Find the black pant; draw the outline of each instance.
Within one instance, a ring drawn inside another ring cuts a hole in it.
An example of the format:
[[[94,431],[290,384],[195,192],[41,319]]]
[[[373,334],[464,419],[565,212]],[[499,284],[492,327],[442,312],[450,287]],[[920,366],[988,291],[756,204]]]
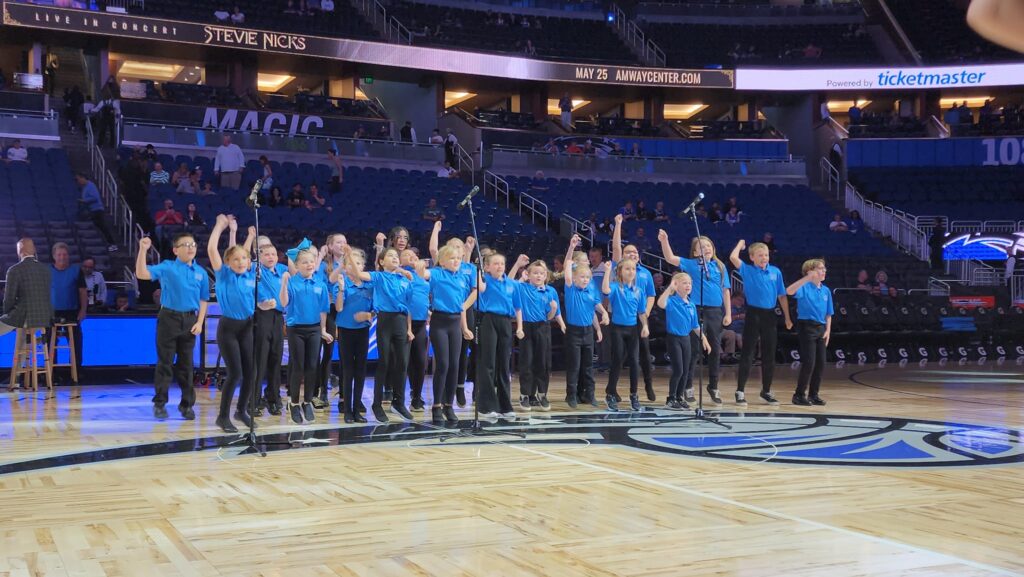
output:
[[[679,399],[684,395],[683,387],[690,381],[691,367],[691,335],[683,336],[668,334],[666,340],[671,366],[671,372],[668,397]]]
[[[81,380],[83,375],[83,338],[82,325],[80,324],[73,328],[74,336],[73,340],[76,356],[75,363],[79,379]],[[69,309],[67,310],[54,310],[54,319],[60,320],[71,323],[77,322],[79,309]],[[48,347],[50,340],[52,327],[44,333],[44,341]],[[63,335],[67,337],[67,332],[63,329],[57,336]],[[67,372],[70,378],[70,367]]]
[[[317,390],[316,395],[326,403],[328,396],[329,375],[330,377],[333,362],[332,358],[334,350],[334,345],[322,339],[317,378]],[[335,315],[328,313],[326,323],[326,329],[329,334],[336,336],[336,319]]]
[[[611,344],[612,354],[611,364],[609,368],[609,378],[605,394],[613,395],[617,394],[617,384],[620,372],[624,362],[628,362],[630,381],[630,395],[636,394],[638,389],[638,377],[639,361],[637,357],[639,348],[636,341],[639,335],[635,326],[618,325],[614,323],[610,325],[609,335],[612,340]]]
[[[809,391],[809,396],[813,397],[818,396],[820,387],[823,369],[826,359],[826,345],[824,339],[825,325],[813,321],[801,320],[798,324],[798,334],[800,357],[801,362],[796,391],[797,396],[804,396]]]
[[[240,380],[241,386],[237,407],[239,412],[248,413],[248,402],[253,389],[254,382],[253,357],[253,319],[238,320],[221,316],[218,323],[216,340],[219,350],[227,368],[227,377],[221,392],[219,416],[224,418],[228,416],[235,388]]]
[[[505,413],[513,411],[510,393],[510,374],[509,369],[513,340],[512,318],[491,313],[481,313],[477,368],[476,380],[474,381],[476,402],[480,413],[494,412]]]
[[[321,336],[320,323],[304,325],[296,325],[288,327],[289,365],[289,394],[292,404],[300,403],[300,382],[303,383],[303,402],[311,402],[315,395],[319,355],[321,343]]]
[[[426,328],[426,321],[420,321],[412,320],[412,329],[414,339],[410,346],[410,355],[408,361],[407,372],[410,388],[410,399],[422,399],[422,393],[428,358],[428,338]],[[438,403],[436,396],[434,404]]]
[[[408,361],[410,346],[407,335],[407,314],[403,313],[382,312],[378,314],[376,336],[378,359],[375,376],[373,405],[378,406],[382,405],[385,383],[393,392],[393,403],[404,404],[404,384]]]
[[[462,387],[469,380],[474,380],[476,373],[476,359],[477,343],[480,336],[475,334],[478,330],[476,323],[476,310],[472,308],[466,311],[467,320],[467,324],[470,329],[474,331],[474,340],[464,340],[460,354],[457,379],[457,386]]]
[[[642,330],[642,326],[639,322],[635,325],[636,339],[636,344],[634,345],[637,349],[636,354],[646,387],[652,387],[652,374],[653,366],[650,351],[650,342],[649,338],[639,336]],[[634,375],[631,371],[631,379]]]
[[[592,371],[593,355],[595,335],[593,326],[581,326],[567,325],[565,344],[566,352],[566,391],[567,397],[578,395],[580,400],[589,400],[593,394],[594,382]]]
[[[339,333],[338,346],[341,365],[341,394],[345,403],[345,413],[354,415],[357,411],[358,404],[361,400],[366,376],[367,359],[369,344],[369,327],[354,329],[340,328]]]
[[[193,383],[193,353],[196,337],[190,332],[197,319],[197,312],[179,312],[163,308],[158,313],[156,340],[158,360],[155,370],[154,381],[155,393],[152,403],[162,406],[168,402],[168,390],[173,376],[181,390],[181,400],[178,407],[182,409],[193,406],[195,402],[195,395]]]
[[[114,237],[108,225],[103,210],[99,210],[97,211],[90,211],[90,216],[94,224],[100,232],[107,244],[112,245],[116,244]]]
[[[724,310],[720,307],[698,307],[698,312],[703,321],[703,329],[711,347],[710,356],[708,362],[708,387],[717,390],[720,370],[721,338],[723,328]],[[703,350],[702,345],[698,341],[697,348],[692,351],[685,384],[686,389],[693,388],[693,377],[696,373],[697,367]]]
[[[266,387],[262,393],[268,404],[280,404],[280,384],[284,338],[284,315],[279,311],[275,310],[265,311],[257,309],[255,313],[256,333],[256,341],[254,346],[257,365],[256,381],[257,385],[266,381]]]
[[[776,321],[774,309],[765,309],[748,306],[743,333],[743,346],[739,364],[737,390],[743,392],[754,361],[754,356],[759,341],[761,345],[762,371],[762,392],[769,392],[772,384],[775,365],[775,353],[777,345],[777,334]]]
[[[452,405],[454,398],[458,372],[459,359],[462,349],[463,339],[461,327],[461,315],[437,312],[433,312],[431,319],[430,342],[433,347],[434,355],[433,388],[433,405]]]
[[[524,339],[520,342],[519,351],[519,374],[521,395],[532,396],[539,393],[544,395],[548,393],[551,364],[551,327],[548,321],[524,323]]]

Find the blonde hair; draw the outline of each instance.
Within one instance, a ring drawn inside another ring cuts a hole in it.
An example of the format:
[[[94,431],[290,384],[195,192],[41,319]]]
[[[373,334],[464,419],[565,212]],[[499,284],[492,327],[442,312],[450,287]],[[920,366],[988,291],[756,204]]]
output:
[[[584,274],[591,277],[593,276],[593,272],[589,264],[578,264],[573,270],[573,276],[574,280],[580,275]]]
[[[437,254],[438,266],[445,261],[452,258],[461,258],[458,253],[459,249],[449,243],[439,249]]]
[[[748,248],[748,254],[752,254],[753,252],[763,250],[769,252],[768,246],[764,243],[760,242],[752,243]]]
[[[355,248],[351,248],[348,253],[345,257],[345,262],[346,266],[353,264],[353,259],[357,258],[361,259],[364,266],[366,262],[366,256],[365,252],[361,249]]]
[[[585,264],[583,263],[589,264],[589,258],[586,252],[580,251],[575,251],[572,256],[572,262],[580,264]]]
[[[505,256],[501,253],[495,250],[491,249],[485,249],[481,252],[484,258],[484,266],[489,266],[493,258],[499,257],[505,260]]]
[[[824,259],[816,258],[814,259],[809,259],[804,262],[801,268],[802,274],[806,275],[809,272],[819,267],[824,267],[825,263]]]
[[[684,272],[676,272],[672,277],[670,282],[674,283],[679,280],[684,280],[682,279],[690,280],[692,285],[692,277],[688,273]]]
[[[720,274],[724,279],[726,272],[725,264],[717,257],[717,251],[713,241],[709,237],[701,235],[692,239],[690,250],[690,257],[693,258],[700,256],[703,254],[702,250],[699,250],[701,241],[705,241],[710,244],[712,251],[712,259],[719,269]]]
[[[625,260],[619,262],[615,268],[614,277],[615,281],[620,284],[628,284],[623,279],[622,275],[623,271],[627,266],[632,267],[635,273],[637,267],[637,262],[630,260]],[[634,276],[634,285],[636,281]]]
[[[542,259],[537,259],[529,264],[527,267],[527,270],[536,267],[541,267],[546,271],[550,271],[545,261],[541,260]]]
[[[297,265],[303,257],[307,256],[315,262],[318,254],[317,250],[310,248],[299,250],[294,261]]]
[[[223,260],[227,261],[234,257],[236,253],[240,252],[248,257],[248,251],[241,245],[236,244],[227,248],[223,255]]]

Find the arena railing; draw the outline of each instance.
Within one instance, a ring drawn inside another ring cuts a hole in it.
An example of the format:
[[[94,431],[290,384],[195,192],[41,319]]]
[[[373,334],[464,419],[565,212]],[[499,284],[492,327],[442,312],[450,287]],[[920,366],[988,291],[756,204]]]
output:
[[[922,66],[924,63],[919,53],[912,43],[902,27],[899,23],[885,0],[877,0],[877,4],[881,11],[883,16],[884,27],[888,28],[889,36],[897,39],[903,51],[912,58],[917,66]]]
[[[664,51],[638,27],[636,23],[616,4],[612,4],[611,8],[614,13],[615,27],[621,38],[633,47],[636,52],[647,66],[658,67],[664,67],[666,63],[666,56]]]
[[[835,192],[837,200],[840,196],[840,188],[841,178],[839,170],[825,157],[821,157],[819,161],[819,165],[821,176],[821,182],[825,184],[829,193]]]
[[[102,151],[96,143],[91,123],[87,119],[85,123],[87,136],[87,145],[90,151],[90,165],[95,182],[100,192],[107,213],[111,216],[120,235],[122,243],[131,255],[135,251],[138,238],[135,233],[136,226],[134,216],[126,201],[119,195],[117,180],[112,173],[106,166],[106,159]]]
[[[917,226],[913,215],[865,199],[853,185],[847,183],[845,187],[845,208],[849,211],[858,211],[863,219],[867,228],[875,231],[892,240],[901,250],[922,261],[928,261],[929,255],[928,234]]]
[[[506,180],[494,173],[489,171],[485,171],[484,176],[484,197],[488,198],[493,196],[494,200],[500,204],[501,199],[504,198],[506,208],[511,208],[511,196],[509,184]]]
[[[567,213],[562,213],[560,220],[566,227],[559,232],[564,236],[570,236],[577,234],[586,242],[588,247],[593,247],[595,244],[595,235],[596,231],[589,225],[585,222],[578,219]]]
[[[357,0],[356,6],[371,25],[383,32],[387,42],[412,45],[412,35],[409,29],[405,26],[395,17],[389,14],[385,6],[378,0]]]
[[[5,109],[0,109],[0,133],[6,138],[21,138],[35,140],[60,141],[59,130],[60,123],[59,112],[52,110],[45,112]]]
[[[549,223],[549,209],[547,204],[532,196],[526,193],[519,193],[519,215],[523,217],[524,211],[530,215],[532,224],[538,224],[538,220],[542,220],[545,229],[548,229]]]

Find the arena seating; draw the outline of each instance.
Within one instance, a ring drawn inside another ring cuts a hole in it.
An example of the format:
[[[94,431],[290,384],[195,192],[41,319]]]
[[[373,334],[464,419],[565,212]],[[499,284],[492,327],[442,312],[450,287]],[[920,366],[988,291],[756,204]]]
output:
[[[532,113],[512,112],[501,110],[489,110],[478,108],[473,111],[472,117],[475,124],[482,127],[495,128],[506,128],[522,130],[531,130],[536,128],[541,124],[542,120],[538,120]]]
[[[141,11],[146,16],[215,23],[214,10],[229,10],[229,7],[238,6],[245,16],[244,27],[327,36],[368,39],[378,39],[378,34],[365,20],[355,7],[346,1],[336,2],[334,11],[330,13],[314,12],[303,14],[288,12],[288,0],[236,0],[223,4],[212,3],[201,0],[151,0],[138,4],[139,8],[132,8],[133,12]]]
[[[662,23],[648,22],[642,26],[648,34],[666,53],[668,65],[685,67],[726,66],[778,66],[811,67],[842,64],[868,64],[881,62],[881,56],[869,35],[856,33],[847,25],[739,25]],[[818,57],[806,58],[803,50],[811,44],[822,50]],[[739,47],[745,54],[740,59],[730,55]],[[753,56],[746,53],[753,46]]]
[[[614,117],[598,117],[592,120],[588,119],[579,119],[574,121],[574,132],[578,134],[586,134],[648,137],[659,136],[661,132],[658,126],[653,126],[649,120]]]
[[[498,13],[476,9],[452,8],[406,2],[398,2],[391,5],[391,13],[417,35],[414,39],[415,44],[439,46],[452,46],[496,52],[523,52],[527,39],[532,42],[536,50],[536,58],[578,61],[598,61],[610,63],[636,63],[635,57],[621,41],[610,26],[602,20],[544,16],[528,16],[531,27],[525,28],[519,24],[518,15],[502,14],[505,24],[499,25],[495,23]],[[538,21],[541,25],[540,30],[535,26]],[[429,34],[422,35],[425,27]]]
[[[9,248],[0,252],[0,271],[18,262],[13,249],[19,237],[25,236],[34,239],[39,254],[48,256],[53,243],[67,242],[72,262],[78,262],[85,256],[95,257],[99,271],[107,269],[110,260],[106,250],[107,246],[99,232],[88,218],[79,219],[78,199],[80,195],[65,151],[58,148],[45,149],[28,147],[29,163],[0,163],[0,245]]]
[[[848,126],[850,138],[904,138],[923,137],[927,136],[927,131],[922,121],[916,117],[905,117],[885,115],[873,115],[865,114],[859,124],[852,124]]]
[[[948,0],[890,0],[888,4],[913,45],[927,63],[972,62],[981,62],[1019,59],[1019,55],[1011,51],[993,44],[977,35],[965,22],[965,8],[959,7],[965,3]]]
[[[849,179],[865,197],[916,215],[944,215],[956,220],[1024,220],[1024,183],[1020,179],[1020,170],[1015,167],[892,167],[886,168],[862,168],[850,171]]]
[[[636,12],[640,14],[683,14],[691,16],[762,17],[782,17],[840,15],[860,15],[863,9],[857,0],[820,2],[805,2],[801,5],[787,4],[783,5],[774,3],[769,0],[701,0],[697,3],[690,0],[655,0],[637,2]]]

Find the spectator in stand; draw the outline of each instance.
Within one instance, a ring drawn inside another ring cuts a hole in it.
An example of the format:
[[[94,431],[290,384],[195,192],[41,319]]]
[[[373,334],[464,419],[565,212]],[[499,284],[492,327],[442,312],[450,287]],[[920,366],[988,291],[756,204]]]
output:
[[[527,39],[525,44],[523,47],[523,53],[527,56],[536,56],[537,52],[535,47],[530,39]],[[523,22],[528,22],[524,17]]]
[[[245,21],[245,17],[244,13],[240,10],[240,6],[235,5],[230,16],[230,21],[235,25],[242,25]]]
[[[0,335],[4,335],[19,328],[47,326],[52,320],[53,312],[50,294],[52,283],[51,268],[38,262],[34,241],[25,237],[17,242],[17,254],[20,260],[18,264],[13,265],[6,273],[6,283],[3,301],[3,313],[0,317]]]
[[[344,174],[344,168],[340,157],[336,149],[332,148],[327,151],[328,157],[328,166],[331,168],[329,191],[331,195],[339,194],[342,189]]]
[[[104,275],[96,269],[95,259],[91,257],[87,257],[82,260],[81,267],[82,274],[85,282],[87,294],[87,307],[92,308],[101,307],[105,304],[107,296],[107,288]]]
[[[437,205],[437,200],[434,198],[430,198],[427,206],[423,212],[421,219],[432,222],[436,222],[445,220],[445,216]]]
[[[451,128],[447,128],[444,142],[445,152],[445,158],[446,162],[453,166],[457,163],[458,139],[454,133],[453,133]]]
[[[612,223],[610,218],[606,217],[604,220],[597,225],[597,232],[601,234],[610,235],[612,232]]]
[[[271,190],[269,200],[268,198],[268,203],[270,207],[274,208],[286,205],[286,201],[282,194],[281,190],[279,186],[274,186]]]
[[[202,183],[200,179],[200,173],[197,167],[197,169],[190,172],[187,179],[179,179],[176,191],[179,195],[186,194],[198,194],[202,188]]]
[[[742,208],[741,208],[738,203],[737,197],[734,196],[729,198],[725,206],[725,212],[727,212],[733,208],[736,208],[738,213],[743,214]]]
[[[4,73],[2,68],[0,68],[0,90],[4,90],[6,87],[6,77]]]
[[[639,157],[643,156],[641,152],[639,142],[633,142],[629,154],[629,156],[635,157]]]
[[[301,183],[295,183],[288,197],[288,206],[293,209],[304,207],[306,198]]]
[[[583,154],[583,149],[574,141],[570,141],[565,150],[566,153],[571,155],[576,154],[574,155],[579,155]]]
[[[598,223],[597,217],[596,213],[593,212],[583,221],[583,225],[587,228],[591,230],[595,230]]]
[[[262,184],[260,190],[263,191],[268,191],[272,188],[274,183],[272,166],[269,160],[264,154],[259,157],[259,161],[262,171],[262,175],[260,179]]]
[[[573,104],[568,92],[565,92],[559,101],[559,107],[561,114],[560,118],[562,126],[567,130],[571,132],[572,130],[572,116]]]
[[[81,123],[83,105],[85,101],[85,98],[77,84],[69,92],[65,100],[65,116],[67,125],[71,130],[74,134]]]
[[[195,203],[188,203],[187,210],[184,216],[184,225],[186,229],[193,230],[197,228],[206,228],[206,223],[199,213]]]
[[[227,23],[231,16],[226,10],[222,9],[217,9],[213,14],[215,20],[219,23]]]
[[[132,309],[128,295],[123,292],[119,292],[115,297],[114,312],[131,312]]]
[[[222,145],[217,148],[214,165],[214,175],[220,177],[220,187],[238,191],[241,183],[242,170],[245,166],[245,158],[243,152],[236,144],[232,143],[230,135],[224,135],[222,139]]]
[[[834,216],[833,220],[829,225],[829,231],[837,233],[845,233],[849,232],[848,226],[840,214],[836,213]]]
[[[658,222],[670,222],[670,219],[664,207],[664,201],[657,201],[656,206],[654,212],[654,220]]]
[[[869,292],[872,290],[872,286],[869,283],[869,275],[868,271],[863,269],[858,272],[856,289],[865,291]]]
[[[147,163],[156,162],[158,157],[158,154],[153,144],[147,144],[145,148],[141,150],[141,155],[143,159],[147,161]]]
[[[208,182],[204,182],[200,191],[198,192],[199,196],[213,196],[217,194],[212,187],[212,183]]]
[[[862,117],[862,110],[855,102],[848,110],[849,120],[849,124],[853,125],[861,123]]]
[[[721,205],[717,202],[713,202],[711,208],[707,213],[707,217],[711,224],[716,224],[723,220],[722,211]]]
[[[822,49],[814,44],[813,42],[809,42],[807,46],[803,48],[802,52],[804,59],[819,59],[822,55]]]
[[[400,130],[400,134],[401,142],[410,143],[416,143],[415,130],[412,125],[411,121],[407,120],[403,126]]]
[[[543,171],[537,170],[534,175],[531,181],[530,190],[544,191],[549,190],[549,188],[546,184],[546,177]]]
[[[770,257],[775,257],[777,252],[776,246],[774,242],[774,235],[770,232],[766,232],[763,236],[762,241],[768,248]]]
[[[310,185],[309,192],[310,198],[306,202],[306,208],[309,210],[325,209],[329,212],[333,212],[333,207],[327,205],[325,198],[319,194],[318,185],[314,183]]]
[[[725,216],[725,222],[731,226],[733,226],[740,223],[741,217],[739,211],[737,207],[734,206],[729,209]]]
[[[171,176],[171,184],[178,188],[182,180],[188,181],[190,174],[187,163],[181,163],[178,168]]]
[[[875,281],[871,288],[871,295],[876,296],[889,297],[893,298],[897,296],[897,289],[889,285],[887,272],[880,270],[875,274]]]
[[[13,162],[21,162],[28,163],[28,154],[27,149],[24,148],[20,139],[15,139],[7,151],[6,160],[8,163]]]
[[[437,176],[440,178],[456,178],[459,176],[457,171],[452,167],[451,163],[446,160],[443,167],[437,171]]]
[[[435,128],[432,133],[429,139],[429,144],[436,146],[444,144],[444,139],[441,135],[439,130]]]
[[[76,322],[80,325],[86,319],[89,300],[86,282],[80,266],[71,264],[69,246],[63,242],[58,242],[53,245],[51,252],[53,260],[51,267],[51,275],[52,281],[50,293],[54,319],[64,322]],[[79,378],[82,373],[82,329],[74,331],[75,346],[77,351],[76,362]],[[47,336],[46,343],[51,339]]]
[[[382,141],[391,141],[391,132],[390,127],[386,124],[381,124],[375,139]]]
[[[939,225],[934,228],[931,236],[929,239],[929,247],[930,251],[929,258],[930,266],[932,270],[944,270],[943,248],[946,241],[946,230],[943,225]]]
[[[86,208],[94,224],[100,232],[108,246],[107,247],[108,252],[116,252],[118,248],[113,235],[107,224],[105,217],[105,208],[98,189],[94,183],[89,180],[84,174],[78,173],[76,176],[76,182],[80,188],[81,192],[81,196],[78,203]]]
[[[166,240],[175,234],[176,230],[184,225],[184,218],[182,214],[174,208],[173,200],[169,199],[165,199],[163,209],[156,212],[154,220],[155,220],[157,237],[162,241]]]
[[[742,349],[742,337],[745,320],[746,309],[744,296],[740,293],[734,291],[731,296],[731,304],[730,302],[732,323],[722,331],[722,352],[721,363],[729,365],[737,364],[738,360],[737,352]]]
[[[634,238],[631,244],[634,244],[641,253],[649,251],[651,247],[649,239],[645,236],[645,231],[643,227],[638,227],[634,234]]]
[[[168,184],[170,181],[170,174],[163,169],[162,163],[156,162],[152,171],[149,176],[149,181],[150,185],[159,184]]]
[[[595,148],[593,145],[592,140],[588,139],[587,138],[582,149],[582,154],[587,155],[593,155],[595,152]]]
[[[636,206],[636,216],[637,220],[649,220],[653,219],[653,213],[646,208],[645,201],[639,200]]]
[[[857,210],[852,210],[847,221],[847,225],[848,229],[851,234],[856,234],[864,229],[864,222]]]
[[[633,202],[627,200],[619,211],[622,216],[624,221],[636,220],[636,213],[633,206]]]

